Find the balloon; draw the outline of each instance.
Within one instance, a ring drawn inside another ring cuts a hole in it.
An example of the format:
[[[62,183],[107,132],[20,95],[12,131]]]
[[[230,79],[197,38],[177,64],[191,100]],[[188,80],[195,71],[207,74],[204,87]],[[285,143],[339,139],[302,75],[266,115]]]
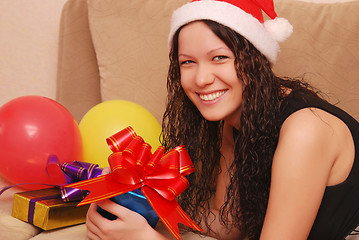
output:
[[[46,167],[47,161],[50,155],[56,155],[61,163],[75,160],[82,161],[82,142],[79,128],[73,117],[67,109],[57,102],[51,99],[40,96],[23,96],[12,100],[3,105],[0,109],[0,174],[8,181],[12,184],[25,183],[42,183],[51,184],[52,182],[46,171]],[[22,188],[33,189],[45,188],[41,185],[23,185]]]
[[[84,160],[86,162],[97,164],[101,167],[104,167],[108,166],[108,156],[112,153],[106,142],[106,139],[121,130],[129,126],[133,128],[136,133],[152,146],[152,150],[155,151],[160,144],[159,138],[161,130],[161,127],[156,119],[148,110],[137,104],[129,101],[121,100],[112,100],[103,102],[95,106],[88,111],[81,120],[79,124],[80,131],[82,136]]]

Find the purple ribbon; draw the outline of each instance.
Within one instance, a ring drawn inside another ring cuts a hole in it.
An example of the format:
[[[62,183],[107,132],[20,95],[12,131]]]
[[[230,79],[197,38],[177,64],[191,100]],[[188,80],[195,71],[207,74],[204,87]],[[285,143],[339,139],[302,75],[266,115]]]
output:
[[[52,175],[63,176],[63,182],[57,182],[56,185],[60,186],[61,197],[64,202],[68,202],[72,201],[81,200],[88,195],[88,191],[86,191],[74,188],[64,187],[63,186],[73,183],[94,178],[102,174],[102,169],[96,164],[89,163],[85,162],[74,161],[70,164],[71,163],[62,163],[60,166],[58,159],[56,155],[51,155],[48,160],[47,166],[47,170],[50,177]],[[49,173],[49,170],[52,166],[52,173]]]
[[[88,195],[88,191],[73,188],[63,187],[66,185],[76,182],[85,180],[99,176],[102,172],[102,170],[97,164],[93,164],[84,162],[74,161],[70,164],[71,163],[64,163],[60,164],[56,155],[50,155],[47,162],[46,171],[49,176],[54,182],[56,184],[30,183],[24,183],[16,184],[4,187],[0,189],[0,195],[7,190],[13,187],[24,185],[40,185],[56,187],[61,188],[58,194],[47,196],[30,199],[29,203],[28,214],[28,222],[32,224],[34,219],[35,210],[35,206],[37,201],[52,199],[56,199],[61,197],[64,202],[76,201],[84,199]]]
[[[24,185],[41,185],[46,186],[57,187],[59,186],[51,184],[35,183],[18,183],[20,184],[16,184],[4,187],[0,189],[0,196],[7,190],[13,187]]]
[[[13,187],[24,185],[42,185],[47,186],[56,187],[60,188],[61,197],[64,202],[74,201],[81,200],[87,196],[88,192],[83,190],[65,187],[64,186],[72,183],[85,180],[99,176],[102,172],[102,170],[97,164],[75,161],[71,163],[64,163],[60,164],[56,155],[50,155],[47,162],[46,171],[52,181],[53,180],[54,184],[36,183],[21,183],[8,186],[4,187],[0,189],[0,195],[7,190]]]
[[[35,213],[35,206],[37,201],[52,199],[56,199],[60,197],[60,193],[57,193],[59,194],[47,196],[43,197],[41,197],[30,199],[28,211],[28,222],[32,224],[33,224],[34,217]]]

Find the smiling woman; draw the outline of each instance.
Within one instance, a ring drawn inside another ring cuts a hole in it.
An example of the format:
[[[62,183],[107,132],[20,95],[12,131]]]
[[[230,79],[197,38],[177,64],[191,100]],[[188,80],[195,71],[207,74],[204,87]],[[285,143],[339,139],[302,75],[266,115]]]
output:
[[[359,185],[356,180],[359,176],[359,160],[355,153],[358,149],[359,124],[354,118],[322,99],[319,92],[301,79],[279,78],[272,70],[279,50],[277,41],[283,41],[291,32],[291,25],[284,19],[278,18],[273,8],[273,2],[266,0],[263,5],[258,1],[213,1],[197,0],[185,5],[174,12],[169,39],[171,63],[168,78],[168,103],[163,121],[163,144],[168,148],[180,144],[185,144],[198,170],[195,175],[190,176],[191,187],[179,197],[184,209],[206,229],[208,235],[224,239],[237,239],[246,237],[253,239],[342,239],[359,224],[359,216],[356,212],[359,208]],[[259,13],[262,9],[272,19],[265,21]],[[345,203],[340,200],[350,195],[351,200]]]
[[[0,2],[0,44],[0,102],[4,103],[17,96],[27,93],[53,96],[56,84],[57,98],[79,121],[90,108],[102,101],[117,99],[133,101],[148,109],[160,122],[165,109],[166,78],[169,66],[167,40],[172,11],[191,0],[63,0],[59,1],[45,0],[5,0]],[[297,77],[305,73],[305,79],[323,91],[326,99],[347,111],[358,120],[359,116],[359,92],[358,69],[359,42],[354,40],[359,38],[359,0],[273,0],[278,16],[286,18],[293,26],[293,34],[284,42],[280,43],[280,53],[273,69],[277,76]],[[186,212],[196,214],[198,202],[203,202],[204,209],[209,209],[215,215],[219,215],[229,185],[223,172],[230,167],[229,160],[238,155],[242,148],[234,150],[234,137],[242,142],[244,134],[246,138],[248,152],[258,159],[256,169],[245,164],[253,161],[243,161],[243,169],[247,174],[243,176],[231,175],[235,179],[242,179],[239,184],[247,184],[247,199],[231,192],[234,199],[240,199],[243,211],[233,214],[255,221],[256,214],[243,209],[264,209],[258,196],[248,195],[265,188],[253,181],[267,162],[265,138],[259,139],[244,129],[238,131],[220,121],[223,131],[217,130],[217,122],[205,121],[197,108],[186,96],[181,85],[174,85],[171,81],[169,90],[173,105],[184,106],[173,110],[173,114],[166,116],[165,121],[171,120],[173,127],[169,127],[164,131],[176,141],[185,143],[191,150],[191,158],[196,161],[198,175],[192,179],[193,192],[182,198],[182,206],[187,208]],[[86,239],[86,226],[82,225],[43,232],[30,224],[11,217],[13,194],[22,190],[17,188],[6,191],[0,198],[0,239],[29,239],[36,235],[33,239]],[[350,175],[344,184],[330,186],[343,179],[352,165],[341,157],[333,165],[323,199],[335,199],[340,209],[334,213],[343,213],[342,219],[354,212],[350,203],[344,204],[341,199],[334,197],[338,189],[349,189],[352,182],[359,182],[355,175]],[[254,90],[247,94],[244,90],[243,99],[252,104],[241,104],[256,110],[256,114],[249,115],[245,110],[242,115],[251,128],[261,132],[271,132],[265,120],[271,110],[267,104],[264,109],[254,101],[258,96]],[[330,222],[321,230],[340,233],[340,224],[331,221],[335,217],[326,217],[326,206],[333,205],[325,200],[324,207],[320,207],[314,226],[326,219]],[[219,37],[237,56],[236,68],[243,72],[242,66],[253,65],[236,45]],[[311,113],[332,124],[341,120],[324,117],[319,109],[303,109],[295,118],[306,119]],[[308,222],[302,221],[294,230],[283,225],[274,239],[280,239],[279,233],[285,229],[292,232],[288,239],[295,239],[303,234],[302,227]],[[278,213],[287,213],[286,222],[290,223],[300,217],[289,211],[283,211],[284,205],[278,204],[280,210],[271,210],[275,217]],[[292,156],[300,156],[306,148],[300,147],[298,139],[306,137],[298,135],[291,145],[299,151]],[[214,239],[187,232],[180,235],[182,239]],[[302,201],[305,205],[298,207],[304,213],[312,196],[310,192]],[[287,186],[298,191],[298,199],[303,195],[301,189],[287,182]],[[166,235],[166,226],[159,224],[155,229]],[[251,80],[255,76],[243,74],[237,78]],[[0,188],[9,184],[1,175]],[[217,199],[207,206],[201,199]],[[342,198],[357,201],[355,196],[347,194]],[[229,219],[222,224],[232,229],[230,223],[236,221]],[[180,64],[171,73],[171,77],[180,72]],[[213,170],[215,175],[212,182],[206,176]],[[350,138],[337,146],[350,146]],[[215,224],[220,224],[219,216],[210,227],[215,231]],[[288,175],[298,179],[296,175],[287,167]],[[220,161],[218,152],[226,157],[228,161]],[[201,221],[209,211],[204,211],[198,217]],[[323,153],[327,152],[325,146],[312,145],[320,148]],[[210,99],[215,95],[204,95],[203,100]],[[242,83],[244,88],[250,89],[254,86]],[[275,222],[268,217],[265,225]],[[307,171],[304,178],[309,178],[312,171]],[[221,144],[220,152],[216,151],[217,145]],[[255,225],[243,220],[249,227]],[[346,239],[359,239],[358,235]],[[316,182],[312,177],[309,186]],[[266,86],[263,92],[272,90]],[[247,45],[243,45],[245,49],[252,50]],[[180,83],[180,78],[172,78]],[[113,225],[103,225],[108,229]],[[237,239],[235,231],[232,239]],[[347,126],[339,125],[348,131]],[[290,166],[296,162],[288,161]],[[346,171],[337,171],[340,167]],[[208,218],[209,224],[214,218]],[[290,89],[284,91],[289,95]],[[357,135],[352,131],[356,141]],[[238,39],[233,35],[230,39]]]
[[[242,79],[239,79],[235,68],[235,57],[233,53],[221,39],[216,36],[209,26],[202,22],[198,21],[190,24],[183,28],[178,37],[179,46],[178,55],[178,60],[180,64],[181,82],[183,89],[188,97],[196,106],[201,113],[207,120],[213,121],[217,121],[224,119],[235,123],[239,114],[242,96]]]

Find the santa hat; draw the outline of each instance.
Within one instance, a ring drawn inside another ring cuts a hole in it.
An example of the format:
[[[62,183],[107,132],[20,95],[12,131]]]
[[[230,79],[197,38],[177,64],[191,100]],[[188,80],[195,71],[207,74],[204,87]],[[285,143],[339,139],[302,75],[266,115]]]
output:
[[[212,20],[228,27],[239,33],[249,41],[274,65],[279,51],[279,42],[286,40],[291,34],[293,30],[292,26],[285,18],[278,18],[274,8],[273,0],[193,0],[174,11],[172,18],[168,43],[171,49],[174,34],[182,26],[193,21],[200,20]],[[268,20],[264,21],[262,10],[271,18]]]

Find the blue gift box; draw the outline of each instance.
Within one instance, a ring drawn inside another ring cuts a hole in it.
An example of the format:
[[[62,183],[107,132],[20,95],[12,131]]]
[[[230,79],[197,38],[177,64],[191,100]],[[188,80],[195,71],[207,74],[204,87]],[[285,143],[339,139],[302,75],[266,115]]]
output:
[[[109,199],[127,208],[140,214],[144,217],[145,217],[150,226],[154,228],[156,225],[159,219],[158,215],[156,213],[142,192],[141,189],[136,189],[136,190],[125,193],[114,197]],[[114,221],[118,217],[114,215],[103,209],[99,207],[98,207],[97,211],[104,217]]]

